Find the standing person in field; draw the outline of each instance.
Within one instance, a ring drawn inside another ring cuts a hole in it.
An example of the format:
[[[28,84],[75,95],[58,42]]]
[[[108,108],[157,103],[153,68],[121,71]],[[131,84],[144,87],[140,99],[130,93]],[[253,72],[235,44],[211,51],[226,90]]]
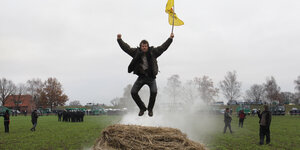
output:
[[[9,133],[9,129],[10,119],[10,115],[8,110],[7,109],[4,115],[4,121],[5,133]]]
[[[266,135],[266,144],[269,144],[270,142],[270,128],[271,120],[272,116],[270,110],[269,112],[269,108],[266,104],[264,107],[264,110],[261,114],[259,110],[257,113],[259,118],[260,118],[259,122],[260,126],[259,137],[260,135],[260,143],[258,144],[263,145],[264,143],[264,138]]]
[[[154,106],[157,93],[156,76],[158,73],[158,69],[157,58],[165,51],[166,51],[172,42],[174,37],[174,33],[171,33],[170,37],[161,46],[155,47],[151,46],[150,48],[148,41],[144,40],[141,41],[139,47],[135,48],[131,48],[128,44],[123,41],[120,34],[117,35],[117,41],[122,50],[128,54],[133,58],[131,62],[128,67],[128,72],[130,73],[132,72],[138,76],[138,77],[133,86],[131,90],[131,95],[133,99],[139,108],[140,109],[139,116],[142,116],[147,109],[148,109],[148,113],[148,114],[151,118],[153,115],[153,108]],[[150,90],[150,96],[148,106],[149,107],[147,108],[143,102],[138,94],[139,91],[145,84],[149,86]]]
[[[231,129],[231,125],[232,115],[231,117],[229,108],[226,108],[224,115],[224,124],[225,122],[224,132],[222,133],[226,133],[227,127],[229,128],[231,134],[232,133],[233,133]]]
[[[61,121],[62,116],[62,112],[60,111],[59,110],[57,114],[58,116],[58,121]]]
[[[243,128],[243,124],[244,120],[246,117],[245,112],[244,114],[244,110],[240,110],[239,113],[239,127]]]
[[[38,115],[37,114],[37,110],[34,110],[31,115],[31,119],[33,126],[30,130],[33,131],[35,131],[35,129],[37,125],[37,121]]]

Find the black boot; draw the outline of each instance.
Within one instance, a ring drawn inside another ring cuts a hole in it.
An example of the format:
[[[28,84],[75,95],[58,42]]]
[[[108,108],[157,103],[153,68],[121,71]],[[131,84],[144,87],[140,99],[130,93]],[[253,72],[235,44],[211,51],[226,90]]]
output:
[[[154,111],[150,110],[149,109],[148,114],[151,118],[153,116],[153,112]]]
[[[139,116],[143,116],[145,111],[147,110],[145,109],[140,109],[140,111],[138,115]]]

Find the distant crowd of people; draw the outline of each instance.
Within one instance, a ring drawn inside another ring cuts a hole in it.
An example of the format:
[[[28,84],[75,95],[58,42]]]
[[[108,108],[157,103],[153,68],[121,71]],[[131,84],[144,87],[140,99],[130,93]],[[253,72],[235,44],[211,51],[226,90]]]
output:
[[[84,116],[85,116],[85,112],[81,111],[60,111],[57,113],[58,117],[58,121],[69,122],[83,122]]]

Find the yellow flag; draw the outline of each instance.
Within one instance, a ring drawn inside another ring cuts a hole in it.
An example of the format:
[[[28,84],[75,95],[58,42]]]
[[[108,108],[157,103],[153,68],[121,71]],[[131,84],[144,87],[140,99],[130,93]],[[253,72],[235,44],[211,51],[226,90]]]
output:
[[[170,25],[173,25],[173,17],[174,19],[174,26],[177,26],[184,25],[184,22],[177,17],[176,12],[175,14],[172,8],[174,5],[174,0],[168,0],[168,2],[167,2],[165,11],[169,16],[168,20]],[[174,18],[173,16],[174,14]]]
[[[169,9],[170,11],[174,5],[174,0],[168,0],[168,1],[166,5],[166,11],[165,9],[166,13],[168,13]]]

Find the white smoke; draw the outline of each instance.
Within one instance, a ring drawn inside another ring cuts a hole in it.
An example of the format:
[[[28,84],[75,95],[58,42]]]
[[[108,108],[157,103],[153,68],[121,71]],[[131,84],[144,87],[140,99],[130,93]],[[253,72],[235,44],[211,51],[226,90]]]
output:
[[[172,107],[172,100],[168,99],[166,95],[161,95],[157,97],[156,103],[154,107],[153,113],[153,117],[149,117],[147,110],[144,115],[140,117],[138,116],[139,110],[137,109],[128,113],[124,115],[120,122],[122,124],[129,124],[146,126],[163,127],[168,127],[180,129],[184,133],[191,139],[196,141],[203,142],[203,139],[214,132],[216,128],[216,117],[213,113],[211,107],[205,104],[199,99],[192,103],[182,103],[176,107]],[[145,100],[146,95],[141,95],[142,99],[147,107],[149,97]]]

